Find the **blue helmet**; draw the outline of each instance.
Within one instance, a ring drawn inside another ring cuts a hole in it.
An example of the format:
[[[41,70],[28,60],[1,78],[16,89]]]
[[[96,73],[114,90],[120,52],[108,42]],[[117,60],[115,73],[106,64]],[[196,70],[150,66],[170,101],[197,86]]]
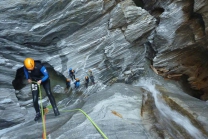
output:
[[[73,70],[71,69],[73,68],[69,68],[69,71]]]

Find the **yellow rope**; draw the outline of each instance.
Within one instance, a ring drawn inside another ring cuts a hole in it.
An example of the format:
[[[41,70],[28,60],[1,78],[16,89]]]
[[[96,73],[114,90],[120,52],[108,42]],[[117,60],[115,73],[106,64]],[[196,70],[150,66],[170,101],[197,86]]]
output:
[[[100,133],[103,137],[104,139],[108,139],[108,138],[97,125],[91,118],[90,116],[85,113],[82,109],[76,109],[72,110],[65,110],[67,113],[67,111],[71,112],[69,111],[74,111],[78,110],[82,112],[94,126]]]
[[[104,139],[108,139],[108,138],[97,125],[91,118],[90,116],[85,113],[82,109],[75,109],[71,110],[65,110],[65,112],[77,111],[77,110],[82,112],[89,120],[93,125],[100,133],[103,137]],[[46,136],[47,138],[46,134],[46,130],[45,119],[43,113],[42,97],[41,89],[40,88],[40,84],[38,84],[39,92],[40,99],[41,101],[41,105],[40,103],[41,107],[41,115],[42,119],[43,131],[43,139],[47,139]],[[48,108],[50,108],[49,106]]]
[[[62,110],[62,112],[68,112],[79,111],[83,113],[93,125],[99,132],[103,137],[104,139],[108,139],[108,138],[97,125],[91,118],[90,116],[85,113],[87,112],[85,112],[81,109],[74,109],[72,110]],[[46,108],[51,109],[51,106],[50,105]]]
[[[40,84],[38,84],[39,92],[39,96],[41,101],[40,106],[41,104],[41,115],[42,119],[43,131],[43,139],[46,139],[46,130],[45,119],[43,114],[43,110],[42,99],[42,95],[40,87]]]
[[[32,83],[34,83],[38,85],[39,92],[39,96],[41,101],[40,105],[41,107],[41,115],[42,119],[43,131],[43,139],[47,139],[46,136],[47,138],[46,134],[46,130],[45,119],[43,113],[44,113],[43,110],[42,99],[42,95],[41,91],[40,84],[39,84],[36,82],[32,81]]]

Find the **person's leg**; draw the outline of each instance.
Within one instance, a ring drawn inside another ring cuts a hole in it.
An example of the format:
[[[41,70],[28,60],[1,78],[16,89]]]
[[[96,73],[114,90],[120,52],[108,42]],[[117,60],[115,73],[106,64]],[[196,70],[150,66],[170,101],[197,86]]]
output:
[[[70,74],[70,78],[72,79],[73,82],[73,76],[74,75]]]
[[[80,82],[77,82],[77,88],[81,87],[80,86]]]
[[[94,81],[94,77],[92,76],[90,76],[91,81],[94,85],[95,84]]]
[[[67,83],[66,88],[67,89],[69,89],[69,85]]]
[[[56,103],[51,91],[50,80],[49,79],[47,80],[46,81],[42,83],[46,93],[49,99],[54,111],[55,116],[56,116],[60,115],[59,111],[57,107]]]
[[[34,120],[36,121],[40,119],[41,115],[40,116],[40,111],[38,102],[39,96],[39,89],[37,84],[32,84],[31,88],[32,90],[33,104],[34,108],[36,112],[36,115]]]
[[[75,75],[73,73],[72,77],[73,75],[74,81],[75,79]]]
[[[74,87],[76,90],[77,86],[77,82],[74,82]]]

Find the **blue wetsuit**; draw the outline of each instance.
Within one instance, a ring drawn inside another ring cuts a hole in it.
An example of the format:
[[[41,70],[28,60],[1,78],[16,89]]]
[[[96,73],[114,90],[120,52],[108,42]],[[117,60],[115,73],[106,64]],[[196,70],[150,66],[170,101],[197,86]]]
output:
[[[26,79],[31,79],[32,81],[36,81],[41,80],[43,82],[47,80],[48,78],[49,80],[49,76],[47,72],[46,68],[39,63],[36,63],[35,61],[35,66],[34,70],[30,71],[28,71],[24,66],[24,71]]]
[[[41,84],[42,84],[45,91],[49,99],[54,111],[54,113],[56,116],[60,114],[56,105],[56,103],[51,91],[50,81],[48,73],[45,67],[39,62],[35,61],[35,65],[34,69],[30,71],[25,68],[27,67],[24,67],[24,71],[26,79],[31,79],[31,80],[36,82],[40,80],[42,81]],[[33,102],[34,107],[36,111],[36,113],[40,113],[39,104],[38,105],[39,89],[37,83],[32,82],[32,87],[31,85],[32,90]]]
[[[71,70],[73,69],[71,67],[69,70],[69,75],[71,78],[73,82],[73,79],[75,79],[75,70]]]
[[[76,90],[78,87],[79,89],[80,83],[80,81],[78,80],[74,82]]]

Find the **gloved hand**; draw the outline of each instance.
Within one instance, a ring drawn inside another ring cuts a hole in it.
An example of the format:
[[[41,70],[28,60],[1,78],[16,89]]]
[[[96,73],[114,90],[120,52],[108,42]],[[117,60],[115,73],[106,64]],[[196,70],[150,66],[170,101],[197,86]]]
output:
[[[37,84],[41,84],[42,81],[40,79],[37,83]]]
[[[32,80],[30,79],[28,79],[28,83],[32,83]]]

